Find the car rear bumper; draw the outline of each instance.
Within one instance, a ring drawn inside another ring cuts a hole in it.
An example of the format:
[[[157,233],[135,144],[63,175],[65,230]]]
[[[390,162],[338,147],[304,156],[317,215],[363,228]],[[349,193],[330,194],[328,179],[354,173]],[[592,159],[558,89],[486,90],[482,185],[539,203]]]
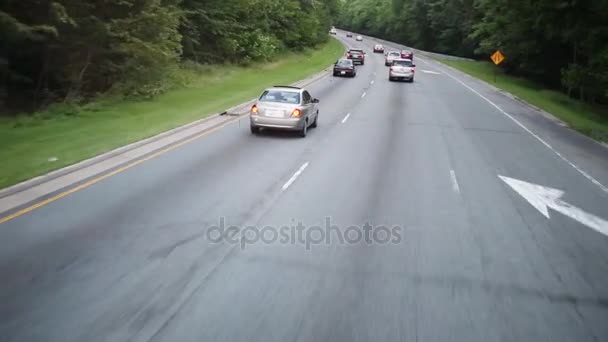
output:
[[[355,72],[354,70],[350,70],[346,69],[347,70],[334,69],[333,72],[334,75],[342,75],[346,76],[347,75],[351,76],[355,74]],[[343,73],[345,74],[342,74]]]
[[[389,77],[394,78],[398,78],[411,79],[414,77],[414,73],[407,73],[393,72],[389,72]]]
[[[273,118],[261,116],[254,116],[250,115],[250,122],[251,126],[256,127],[262,127],[282,129],[291,130],[299,130],[303,128],[304,122],[304,118]]]

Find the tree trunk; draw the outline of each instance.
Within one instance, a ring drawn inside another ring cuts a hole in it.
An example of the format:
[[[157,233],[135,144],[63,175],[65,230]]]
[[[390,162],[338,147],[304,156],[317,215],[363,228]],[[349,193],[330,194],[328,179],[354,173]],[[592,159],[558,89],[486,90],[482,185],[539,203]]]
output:
[[[82,87],[83,81],[84,76],[87,70],[91,63],[92,55],[90,47],[87,51],[85,62],[82,68],[79,73],[77,78],[70,88],[65,98],[64,103],[77,97],[80,93]]]

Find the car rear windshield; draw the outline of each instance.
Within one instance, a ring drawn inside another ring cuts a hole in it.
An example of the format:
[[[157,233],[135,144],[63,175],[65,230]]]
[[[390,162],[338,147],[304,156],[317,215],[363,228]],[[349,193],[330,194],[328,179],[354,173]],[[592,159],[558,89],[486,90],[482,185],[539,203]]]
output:
[[[282,103],[299,104],[300,102],[300,96],[299,92],[279,90],[266,90],[260,97],[259,101],[266,102],[273,102]]]
[[[393,62],[393,65],[403,66],[407,66],[409,67],[413,66],[412,62],[409,60],[397,60]]]
[[[392,56],[398,56],[401,55],[397,52],[391,52],[387,55]]]
[[[337,65],[340,66],[352,66],[352,64],[353,64],[351,60],[346,59],[342,59],[338,61]]]

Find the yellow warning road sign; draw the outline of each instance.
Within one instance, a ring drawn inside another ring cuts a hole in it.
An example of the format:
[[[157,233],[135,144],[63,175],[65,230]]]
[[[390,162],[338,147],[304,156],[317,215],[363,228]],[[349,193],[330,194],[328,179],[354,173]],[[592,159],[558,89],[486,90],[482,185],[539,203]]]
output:
[[[499,50],[498,50],[493,53],[490,58],[491,58],[495,65],[498,65],[504,61],[505,57]]]

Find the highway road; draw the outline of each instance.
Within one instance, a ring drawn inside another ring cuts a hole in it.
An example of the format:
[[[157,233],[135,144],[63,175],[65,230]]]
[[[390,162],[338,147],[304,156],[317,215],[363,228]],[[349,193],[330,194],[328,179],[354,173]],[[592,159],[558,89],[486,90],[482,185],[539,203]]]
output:
[[[0,225],[0,341],[474,341],[608,341],[608,197],[608,150],[484,85],[418,55],[415,83],[389,83],[382,56],[370,53],[374,42],[366,37],[362,43],[344,37],[341,31],[338,38],[369,50],[367,61],[354,79],[326,77],[307,88],[320,100],[319,128],[311,129],[306,139],[278,131],[251,136],[246,117],[197,140]],[[220,240],[217,233],[222,222],[227,229]]]

